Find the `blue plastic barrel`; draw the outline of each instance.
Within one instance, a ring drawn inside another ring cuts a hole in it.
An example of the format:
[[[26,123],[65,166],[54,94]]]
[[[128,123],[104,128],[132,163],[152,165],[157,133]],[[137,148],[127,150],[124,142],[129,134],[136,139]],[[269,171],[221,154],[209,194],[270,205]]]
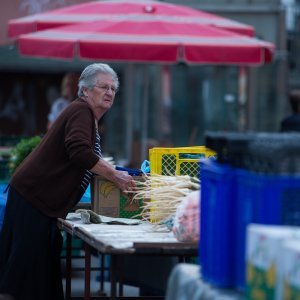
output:
[[[227,288],[234,287],[235,283],[235,271],[234,267],[235,257],[235,227],[236,175],[235,170],[229,166],[210,160],[201,160],[200,165],[201,173],[200,177],[201,181],[201,199],[199,255],[199,261],[201,265],[202,278],[216,287],[223,288]]]

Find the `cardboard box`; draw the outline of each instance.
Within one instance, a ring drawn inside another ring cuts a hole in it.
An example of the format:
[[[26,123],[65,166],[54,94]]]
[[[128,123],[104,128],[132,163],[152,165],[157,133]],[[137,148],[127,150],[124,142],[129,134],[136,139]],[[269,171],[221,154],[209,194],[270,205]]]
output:
[[[247,299],[270,299],[283,300],[282,295],[282,291],[280,287],[281,276],[280,275],[282,267],[282,258],[286,256],[284,253],[282,246],[284,242],[290,239],[300,239],[300,233],[299,228],[296,227],[284,226],[266,225],[250,224],[247,229],[246,264],[247,276]]]
[[[280,272],[279,295],[277,299],[283,300],[287,300],[300,299],[300,240],[290,239],[283,242],[282,248],[281,265]]]
[[[104,178],[100,176],[94,176],[91,187],[92,205],[92,210],[98,214],[110,217],[131,218],[142,218],[140,217],[135,217],[142,212],[141,206],[144,200],[140,199],[133,201],[131,196],[126,196],[121,193],[120,189],[116,187],[113,183]],[[139,181],[145,180],[143,176],[133,176],[134,180]]]

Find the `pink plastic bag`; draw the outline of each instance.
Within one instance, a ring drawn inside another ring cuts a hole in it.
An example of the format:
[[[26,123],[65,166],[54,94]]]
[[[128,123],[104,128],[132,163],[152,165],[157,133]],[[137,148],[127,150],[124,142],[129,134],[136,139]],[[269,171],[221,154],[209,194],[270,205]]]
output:
[[[200,230],[200,191],[194,191],[185,197],[181,203],[177,208],[174,220],[174,224],[172,230],[175,236],[179,241],[184,242],[196,242],[199,240]]]

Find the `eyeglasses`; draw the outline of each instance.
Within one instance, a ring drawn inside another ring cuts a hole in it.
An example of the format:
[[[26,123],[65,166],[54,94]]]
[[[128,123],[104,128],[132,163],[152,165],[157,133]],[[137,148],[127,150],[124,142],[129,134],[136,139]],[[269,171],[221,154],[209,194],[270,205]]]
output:
[[[106,92],[108,92],[110,89],[114,95],[117,91],[117,88],[115,86],[111,86],[104,84],[100,84],[98,85],[94,85],[94,86],[99,88],[100,89],[101,89]]]

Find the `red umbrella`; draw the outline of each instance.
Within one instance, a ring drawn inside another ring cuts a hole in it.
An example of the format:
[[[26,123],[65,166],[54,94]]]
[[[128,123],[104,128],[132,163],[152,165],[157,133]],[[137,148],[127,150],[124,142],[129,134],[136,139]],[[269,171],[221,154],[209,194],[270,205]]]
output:
[[[17,39],[20,53],[24,55],[48,58],[71,59],[76,58],[120,62],[144,62],[168,64],[180,62],[203,64],[240,65],[242,70],[247,65],[260,65],[271,61],[275,45],[248,36],[253,34],[254,28],[219,17],[181,6],[153,1],[121,1],[105,1],[91,2],[69,7],[59,10],[11,21],[9,27],[10,36],[16,36],[22,33],[33,32],[21,35]],[[147,85],[148,79],[146,71],[144,74],[145,84],[143,123],[142,152],[145,156],[146,150],[147,118]],[[241,91],[245,91],[244,87]]]
[[[21,35],[18,39],[20,53],[24,55],[53,58],[70,59],[77,57],[85,59],[131,62],[174,63],[183,61],[187,63],[260,65],[271,61],[274,45],[254,38],[199,24],[179,24],[163,21],[142,22],[138,21],[97,21],[89,23],[59,27],[28,34]]]
[[[15,37],[21,34],[33,32],[60,26],[98,21],[112,21],[133,20],[145,22],[149,20],[152,21],[164,21],[179,24],[200,24],[207,25],[231,31],[250,36],[254,36],[254,30],[252,26],[247,25],[228,19],[188,7],[173,4],[147,0],[110,0],[106,1],[95,1],[67,7],[48,12],[11,20],[8,25],[8,31],[9,37]]]

